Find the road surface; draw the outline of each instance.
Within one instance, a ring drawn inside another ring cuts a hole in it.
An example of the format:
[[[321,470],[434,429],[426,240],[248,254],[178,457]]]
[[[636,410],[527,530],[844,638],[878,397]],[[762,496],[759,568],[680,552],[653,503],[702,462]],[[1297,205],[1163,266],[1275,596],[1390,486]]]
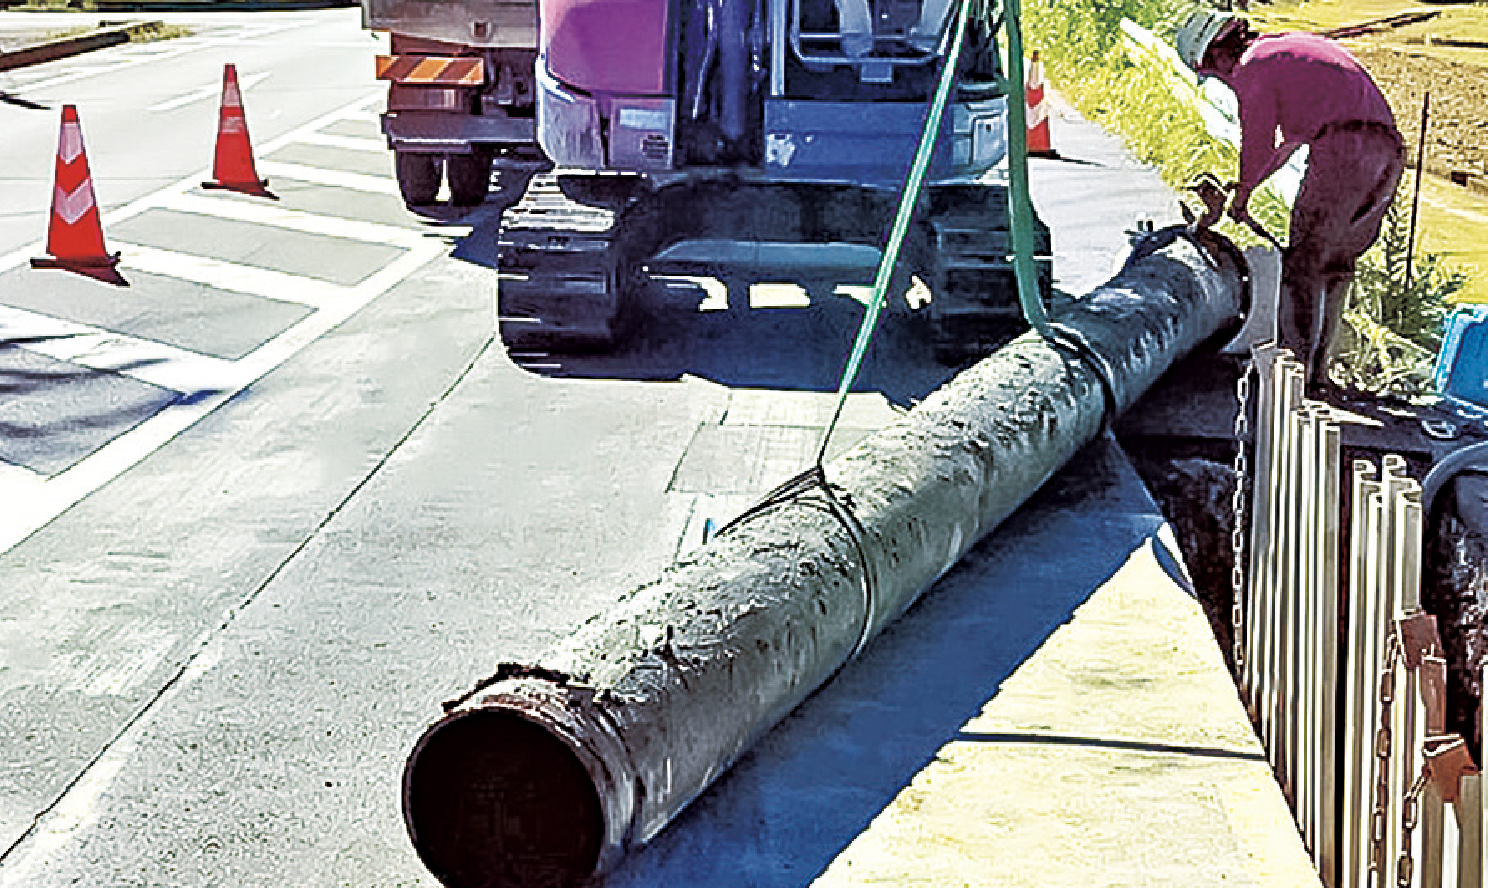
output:
[[[0,75],[4,91],[44,109],[0,105],[0,392],[0,846],[0,885],[430,884],[402,831],[396,786],[409,745],[440,703],[504,660],[531,656],[756,496],[810,462],[860,307],[826,283],[765,309],[775,287],[720,300],[693,282],[656,282],[650,333],[612,355],[579,359],[507,351],[493,333],[495,207],[415,217],[400,204],[375,119],[383,91],[370,75],[378,41],[361,30],[354,8],[324,11],[167,17],[195,28],[192,37],[116,48]],[[27,264],[43,251],[61,104],[77,106],[109,249],[121,251],[124,287]],[[866,393],[853,396],[834,449],[883,424],[946,377],[923,344],[890,325],[865,370]],[[224,62],[238,69],[258,166],[276,200],[206,190]]]

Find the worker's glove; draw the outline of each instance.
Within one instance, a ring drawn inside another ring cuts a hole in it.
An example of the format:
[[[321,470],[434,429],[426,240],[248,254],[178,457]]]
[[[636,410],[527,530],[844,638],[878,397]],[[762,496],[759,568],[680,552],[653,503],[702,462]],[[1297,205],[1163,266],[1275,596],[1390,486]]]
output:
[[[1226,188],[1231,194],[1228,212],[1229,217],[1237,223],[1253,227],[1253,222],[1248,211],[1249,194],[1244,192],[1240,191],[1238,183],[1227,183]]]

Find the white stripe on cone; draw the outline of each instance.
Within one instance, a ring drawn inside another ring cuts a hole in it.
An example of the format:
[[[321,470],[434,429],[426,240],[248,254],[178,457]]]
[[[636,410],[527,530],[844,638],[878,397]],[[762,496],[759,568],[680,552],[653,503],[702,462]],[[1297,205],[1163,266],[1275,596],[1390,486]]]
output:
[[[67,225],[73,225],[96,204],[90,181],[86,181],[71,193],[64,191],[60,185],[54,186],[53,205],[54,211]]]
[[[83,152],[84,148],[80,124],[76,123],[66,123],[61,128],[58,152],[59,157],[64,164],[71,165]]]

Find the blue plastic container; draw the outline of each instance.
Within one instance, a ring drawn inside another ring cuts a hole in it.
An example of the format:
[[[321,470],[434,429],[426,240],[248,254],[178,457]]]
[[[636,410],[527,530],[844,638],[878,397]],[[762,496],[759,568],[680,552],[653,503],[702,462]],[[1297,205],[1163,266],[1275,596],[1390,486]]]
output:
[[[1451,313],[1446,320],[1443,344],[1433,374],[1436,390],[1445,398],[1470,404],[1480,408],[1488,407],[1488,305],[1461,306]]]

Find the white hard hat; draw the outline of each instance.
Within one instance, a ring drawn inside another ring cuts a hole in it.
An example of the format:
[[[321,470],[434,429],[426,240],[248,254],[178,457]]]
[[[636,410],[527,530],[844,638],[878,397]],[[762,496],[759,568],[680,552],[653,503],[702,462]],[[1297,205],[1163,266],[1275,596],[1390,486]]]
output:
[[[1190,14],[1175,35],[1175,48],[1183,62],[1191,68],[1197,70],[1211,44],[1232,25],[1243,22],[1238,16],[1201,6]]]

